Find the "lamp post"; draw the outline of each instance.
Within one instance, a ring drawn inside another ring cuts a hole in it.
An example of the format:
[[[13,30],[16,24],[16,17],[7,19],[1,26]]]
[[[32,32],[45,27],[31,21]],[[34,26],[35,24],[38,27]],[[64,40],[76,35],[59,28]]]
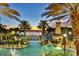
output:
[[[71,31],[69,33],[69,38],[72,42],[73,38],[73,35]]]
[[[69,35],[69,40],[72,41],[72,32],[70,30]],[[71,49],[71,44],[73,43],[70,43],[70,47]]]
[[[66,40],[67,34],[63,34],[63,39],[64,51],[64,55],[66,55]]]

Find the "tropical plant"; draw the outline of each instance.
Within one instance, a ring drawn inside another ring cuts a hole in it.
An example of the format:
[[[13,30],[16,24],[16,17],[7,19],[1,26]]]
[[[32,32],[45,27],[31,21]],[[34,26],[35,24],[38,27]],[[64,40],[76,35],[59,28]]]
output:
[[[49,33],[53,31],[54,33],[55,29],[56,28],[48,27],[46,31]]]
[[[50,20],[52,21],[57,19],[58,20],[59,20],[65,17],[69,19],[67,20],[69,21],[70,19],[72,27],[74,35],[75,35],[76,39],[76,45],[75,43],[76,47],[77,55],[79,55],[79,4],[77,3],[51,3],[53,4],[49,4],[49,6],[44,10],[49,10],[47,11],[46,12],[42,14],[42,16],[46,16],[47,18],[51,16],[54,16],[51,18],[54,18]],[[69,17],[67,17],[67,16],[68,16]]]
[[[5,29],[6,25],[0,24],[0,37],[1,41],[3,38],[3,34],[6,34],[7,33],[7,29],[6,28]]]
[[[22,20],[20,24],[18,25],[20,29],[20,31],[23,31],[24,32],[24,36],[26,36],[26,31],[30,30],[31,28],[31,27],[28,21],[26,20]]]
[[[43,20],[42,19],[37,27],[40,29],[42,29],[42,34],[43,36],[46,30],[48,25],[47,21]]]
[[[19,28],[17,27],[13,28],[11,28],[7,31],[11,33],[13,31],[14,31],[16,35],[18,31],[19,33]]]
[[[0,24],[0,33],[5,31],[6,29],[6,27],[5,29],[6,25]]]
[[[19,16],[21,15],[17,12],[17,11],[10,8],[9,9],[9,4],[5,3],[0,3],[0,14],[6,16],[10,18],[17,19],[15,20],[20,21],[18,17]]]

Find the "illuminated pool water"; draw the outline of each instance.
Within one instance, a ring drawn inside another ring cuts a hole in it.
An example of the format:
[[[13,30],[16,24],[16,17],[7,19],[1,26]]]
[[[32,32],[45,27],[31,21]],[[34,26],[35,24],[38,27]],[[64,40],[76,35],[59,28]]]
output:
[[[59,53],[59,54],[63,53],[63,52],[62,48],[59,48],[52,45],[45,46],[41,46],[39,41],[30,41],[29,45],[28,46],[28,47],[20,49],[4,49],[0,48],[0,56],[11,56],[9,55],[14,56],[40,56],[44,54],[45,53],[54,53],[52,54]],[[69,52],[70,52],[70,51],[69,50]]]

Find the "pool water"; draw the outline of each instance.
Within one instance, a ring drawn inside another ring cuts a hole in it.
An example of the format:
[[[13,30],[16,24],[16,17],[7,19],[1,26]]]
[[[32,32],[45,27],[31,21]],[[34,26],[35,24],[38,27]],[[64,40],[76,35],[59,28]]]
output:
[[[40,43],[37,41],[31,41],[28,47],[21,49],[15,50],[18,52],[15,54],[19,55],[18,54],[22,56],[36,56],[40,55],[41,47]]]
[[[30,41],[29,45],[28,46],[28,47],[20,49],[6,49],[0,48],[0,56],[3,56],[8,55],[6,56],[12,55],[12,50],[15,50],[15,56],[18,56],[16,55],[21,56],[36,56],[40,55],[41,47],[42,47],[39,42],[40,41]]]
[[[0,56],[11,56],[9,55],[14,56],[40,56],[44,54],[42,53],[52,53],[52,51],[55,55],[55,53],[59,53],[59,50],[62,54],[63,52],[61,48],[58,48],[52,45],[48,45],[48,47],[46,46],[41,46],[39,41],[30,41],[28,47],[20,49],[4,49],[0,48]]]

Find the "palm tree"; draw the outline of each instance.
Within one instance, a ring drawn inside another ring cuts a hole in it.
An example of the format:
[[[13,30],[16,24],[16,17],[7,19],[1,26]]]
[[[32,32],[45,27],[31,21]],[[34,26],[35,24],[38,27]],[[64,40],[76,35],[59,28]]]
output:
[[[11,18],[15,19],[20,22],[19,18],[17,17],[21,15],[17,12],[17,11],[10,8],[9,9],[9,4],[5,3],[0,3],[0,14],[8,17]]]
[[[17,27],[13,28],[9,28],[7,31],[7,34],[6,35],[11,37],[12,36],[19,34],[19,28]]]
[[[42,29],[42,34],[43,36],[46,30],[48,25],[47,21],[43,20],[41,21],[40,22],[38,26],[39,29]]]
[[[0,24],[0,29],[1,41],[3,37],[3,34],[5,34],[7,30],[6,31],[6,27],[5,29],[6,25]]]
[[[74,35],[76,38],[76,42],[75,40],[76,44],[75,43],[76,47],[77,55],[79,55],[79,4],[77,3],[51,3],[53,4],[49,4],[49,6],[44,10],[49,10],[47,11],[46,12],[42,14],[42,16],[46,16],[46,18],[50,17],[50,16],[54,17],[50,20],[52,21],[53,20],[57,20],[55,19],[59,20],[63,18],[68,16],[69,20],[68,18],[68,22],[70,19],[72,27]]]
[[[49,27],[49,25],[46,31],[49,33],[53,31],[54,33],[55,29],[56,28]]]
[[[20,24],[18,25],[20,28],[20,30],[24,32],[24,36],[26,36],[26,31],[30,30],[31,28],[31,27],[28,21],[26,20],[22,20]]]

